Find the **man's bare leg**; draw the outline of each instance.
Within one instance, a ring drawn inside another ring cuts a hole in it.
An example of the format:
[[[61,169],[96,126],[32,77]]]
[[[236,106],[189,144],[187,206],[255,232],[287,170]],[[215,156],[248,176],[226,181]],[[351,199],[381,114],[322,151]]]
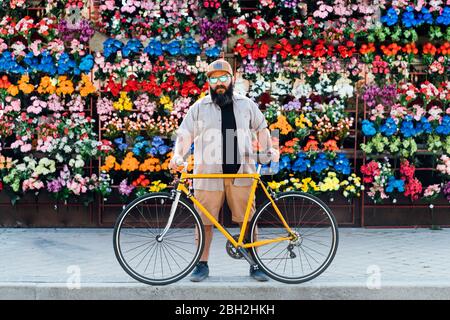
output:
[[[205,240],[205,244],[203,252],[201,258],[200,256],[200,261],[202,261],[207,262],[209,258],[209,253],[213,236],[213,230],[214,226],[212,225],[204,225],[204,229],[205,233],[204,234]],[[198,232],[196,227],[196,240],[198,240]]]

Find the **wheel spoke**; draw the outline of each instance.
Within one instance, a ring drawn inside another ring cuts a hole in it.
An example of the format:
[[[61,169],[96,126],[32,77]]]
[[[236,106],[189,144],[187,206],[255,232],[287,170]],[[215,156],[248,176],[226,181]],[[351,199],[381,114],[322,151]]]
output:
[[[335,254],[337,239],[335,235],[337,231],[329,209],[311,195],[300,193],[290,193],[288,194],[280,194],[274,204],[280,209],[283,216],[290,228],[297,233],[298,239],[294,241],[283,241],[275,244],[260,246],[267,249],[253,250],[257,262],[272,276],[284,282],[296,283],[310,280],[320,274],[331,261],[330,257]],[[256,213],[251,229],[254,237],[258,225],[258,239],[271,239],[289,236],[274,209],[274,205],[269,202]],[[287,246],[280,246],[281,242]]]

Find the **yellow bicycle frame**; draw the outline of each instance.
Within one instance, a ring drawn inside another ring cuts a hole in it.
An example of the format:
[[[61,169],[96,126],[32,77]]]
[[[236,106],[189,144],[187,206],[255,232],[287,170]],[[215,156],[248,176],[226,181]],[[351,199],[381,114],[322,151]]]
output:
[[[250,174],[189,174],[182,171],[177,190],[183,192],[217,228],[236,248],[240,247],[244,248],[257,247],[271,243],[289,240],[295,240],[296,236],[288,225],[270,194],[262,182],[258,173]],[[189,191],[184,183],[185,183],[186,179],[212,179],[215,178],[252,178],[253,180],[245,214],[244,219],[238,240],[237,242],[230,234]],[[288,237],[282,237],[253,242],[244,244],[245,230],[246,230],[254,197],[258,183],[259,183],[267,197],[272,204],[277,214],[287,231],[292,236]]]

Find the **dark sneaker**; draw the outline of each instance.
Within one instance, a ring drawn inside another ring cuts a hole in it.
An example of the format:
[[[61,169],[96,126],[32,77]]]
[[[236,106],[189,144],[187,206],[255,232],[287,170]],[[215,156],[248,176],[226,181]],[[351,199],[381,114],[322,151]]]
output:
[[[255,266],[250,266],[250,276],[256,280],[262,282],[268,281],[268,278],[262,270],[261,271],[257,265],[253,265]]]
[[[202,281],[209,276],[209,268],[207,264],[207,262],[202,262],[201,260],[196,266],[192,274],[191,275],[190,280],[193,282],[198,282]]]

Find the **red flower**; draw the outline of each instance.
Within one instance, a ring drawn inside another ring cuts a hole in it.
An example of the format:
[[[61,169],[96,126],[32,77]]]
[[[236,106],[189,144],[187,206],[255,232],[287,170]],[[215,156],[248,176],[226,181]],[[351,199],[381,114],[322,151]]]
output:
[[[415,201],[419,199],[419,196],[422,191],[422,185],[420,181],[416,178],[414,178],[406,183],[405,186],[405,196],[410,196],[412,201]]]
[[[360,170],[363,175],[363,182],[368,183],[374,182],[373,181],[375,176],[377,176],[381,173],[377,162],[373,161],[372,161],[365,165],[361,166],[361,168]]]
[[[115,97],[119,95],[119,94],[122,89],[122,84],[120,83],[115,83],[112,79],[112,77],[111,77],[108,82],[107,86],[106,87],[106,91],[108,91],[109,90]]]
[[[415,166],[410,164],[408,160],[403,160],[401,163],[400,170],[400,174],[407,179],[404,180],[408,180],[413,179],[415,171]]]
[[[234,48],[234,53],[238,55],[242,58],[244,58],[248,56],[249,54],[249,47],[251,47],[247,44],[245,44],[245,39],[241,38],[237,41],[237,42]]]
[[[123,91],[130,92],[137,91],[140,86],[138,81],[133,78],[135,77],[130,77],[126,82],[126,84],[124,88],[123,87]]]

